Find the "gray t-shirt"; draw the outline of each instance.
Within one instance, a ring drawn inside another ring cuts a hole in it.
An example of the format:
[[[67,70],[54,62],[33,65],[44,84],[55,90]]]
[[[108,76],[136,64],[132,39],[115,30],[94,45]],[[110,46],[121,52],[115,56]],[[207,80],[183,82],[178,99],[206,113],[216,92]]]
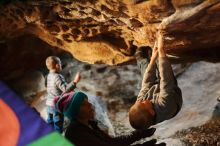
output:
[[[154,107],[154,109],[156,113],[156,123],[163,122],[161,121],[167,120],[173,117],[178,113],[181,108],[182,104],[182,95],[181,91],[173,74],[172,68],[167,58],[160,58],[159,56],[159,66],[160,82],[158,83],[154,82],[156,81],[156,65],[149,65],[144,74],[144,78],[143,78],[141,91],[139,93],[138,98],[146,99],[151,101]]]

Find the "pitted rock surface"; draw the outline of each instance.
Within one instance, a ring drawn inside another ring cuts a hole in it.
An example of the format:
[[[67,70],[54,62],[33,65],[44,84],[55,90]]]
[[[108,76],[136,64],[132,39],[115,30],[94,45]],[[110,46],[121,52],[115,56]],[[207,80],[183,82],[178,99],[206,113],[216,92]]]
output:
[[[97,64],[102,63],[112,65],[134,62],[134,53],[137,48],[142,47],[153,47],[156,39],[157,30],[163,30],[165,34],[165,48],[170,57],[179,62],[194,61],[200,60],[219,61],[220,53],[218,48],[220,43],[220,0],[150,0],[79,0],[75,1],[65,0],[36,0],[22,1],[23,0],[0,5],[0,46],[2,53],[1,58],[4,62],[5,53],[12,57],[6,59],[16,62],[22,60],[14,59],[14,56],[21,56],[22,52],[30,52],[27,54],[33,58],[37,57],[35,52],[39,52],[38,58],[42,61],[38,61],[37,67],[31,67],[35,69],[44,63],[41,54],[50,55],[46,49],[36,51],[32,49],[27,50],[23,48],[20,53],[15,53],[19,46],[9,47],[12,39],[20,40],[24,37],[30,36],[36,39],[39,39],[53,48],[53,52],[57,52],[57,48],[70,52],[73,56],[79,60],[93,64]],[[5,76],[10,71],[17,68],[12,65],[10,69],[1,64],[5,69],[5,74],[1,72],[1,76]],[[27,62],[37,62],[35,58]],[[38,45],[38,48],[43,48],[44,44]],[[31,42],[19,42],[27,45]]]

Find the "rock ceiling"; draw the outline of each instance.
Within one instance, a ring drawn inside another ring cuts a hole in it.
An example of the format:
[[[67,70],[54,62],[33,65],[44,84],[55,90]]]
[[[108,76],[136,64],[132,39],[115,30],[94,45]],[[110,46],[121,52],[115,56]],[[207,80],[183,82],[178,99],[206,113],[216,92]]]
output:
[[[103,63],[113,65],[131,62],[135,60],[133,56],[136,49],[140,47],[153,47],[156,37],[156,33],[159,29],[165,31],[165,47],[170,58],[179,61],[187,61],[204,60],[219,61],[220,55],[219,47],[220,45],[220,0],[71,0],[29,0],[27,1],[17,1],[1,5],[0,8],[0,35],[1,61],[0,66],[3,66],[5,70],[10,71],[16,68],[6,66],[4,62],[17,62],[22,60],[12,58],[28,58],[27,55],[32,58],[25,62],[34,62],[33,58],[43,59],[40,62],[53,52],[57,52],[59,48],[69,52],[79,60],[90,63]],[[54,49],[49,51],[49,47]]]

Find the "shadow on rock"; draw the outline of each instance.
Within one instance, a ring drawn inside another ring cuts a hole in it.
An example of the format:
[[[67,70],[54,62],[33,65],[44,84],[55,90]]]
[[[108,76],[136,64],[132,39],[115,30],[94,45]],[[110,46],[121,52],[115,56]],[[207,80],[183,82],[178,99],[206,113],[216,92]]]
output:
[[[215,118],[220,118],[220,100],[215,106],[213,113],[212,112],[212,117]]]

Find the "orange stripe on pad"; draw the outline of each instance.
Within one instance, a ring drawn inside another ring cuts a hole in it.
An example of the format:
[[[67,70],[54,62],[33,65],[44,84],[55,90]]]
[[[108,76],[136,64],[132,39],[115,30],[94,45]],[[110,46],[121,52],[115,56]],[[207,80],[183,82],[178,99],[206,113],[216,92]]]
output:
[[[0,133],[0,144],[3,146],[16,146],[17,143],[19,138],[20,128],[19,120],[17,119],[16,115],[10,107],[1,99],[0,100]]]

